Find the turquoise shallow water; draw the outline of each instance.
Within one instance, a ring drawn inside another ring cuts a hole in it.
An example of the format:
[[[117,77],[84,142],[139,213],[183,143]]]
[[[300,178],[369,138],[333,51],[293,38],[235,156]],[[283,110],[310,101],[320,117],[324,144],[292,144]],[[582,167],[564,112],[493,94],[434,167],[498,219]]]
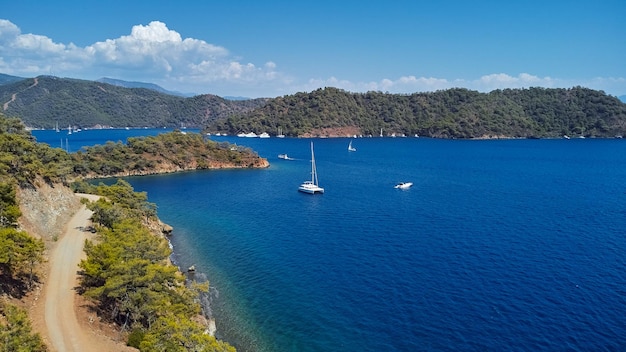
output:
[[[311,196],[297,192],[298,185],[309,176],[309,139],[212,137],[250,146],[270,161],[272,167],[262,170],[205,171],[128,179],[137,191],[147,191],[150,201],[157,203],[160,217],[175,228],[172,239],[177,263],[182,267],[193,265],[212,282],[211,306],[220,336],[244,351],[482,351],[624,350],[626,346],[626,229],[626,143],[621,140],[529,140],[469,141],[404,138],[365,138],[353,140],[358,152],[347,152],[348,139],[314,139],[317,167],[325,195]],[[399,181],[412,181],[415,186],[405,191],[392,188]],[[276,157],[284,152],[297,159],[287,162]]]

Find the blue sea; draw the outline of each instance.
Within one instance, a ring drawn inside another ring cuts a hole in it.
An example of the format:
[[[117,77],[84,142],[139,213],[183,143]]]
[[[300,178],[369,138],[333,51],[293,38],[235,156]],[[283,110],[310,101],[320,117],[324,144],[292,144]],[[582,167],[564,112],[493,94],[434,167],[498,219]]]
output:
[[[420,138],[354,138],[355,152],[347,152],[349,138],[313,139],[322,196],[298,193],[299,184],[310,177],[310,139],[210,137],[215,140],[250,146],[271,163],[268,169],[206,171],[128,178],[136,191],[146,191],[150,201],[157,204],[160,218],[175,228],[171,239],[176,263],[184,269],[194,264],[200,278],[207,277],[211,286],[211,309],[217,323],[217,335],[243,351],[626,351],[626,141],[617,139],[525,140],[443,140]],[[393,189],[396,182],[414,182],[408,190]],[[34,135],[41,141],[52,132],[35,130]],[[278,159],[280,153],[286,153],[295,160]]]

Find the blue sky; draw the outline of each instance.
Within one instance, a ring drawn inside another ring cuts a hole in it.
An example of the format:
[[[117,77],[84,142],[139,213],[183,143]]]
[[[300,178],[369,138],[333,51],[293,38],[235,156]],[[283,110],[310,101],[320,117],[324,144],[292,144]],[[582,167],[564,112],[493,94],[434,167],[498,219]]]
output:
[[[444,1],[397,0],[387,1],[322,0],[310,1],[240,1],[88,0],[48,1],[4,1],[0,15],[0,73],[26,77],[48,74],[55,76],[94,80],[103,77],[155,83],[169,90],[225,96],[274,97],[331,86],[354,92],[379,91],[393,93],[410,93],[460,87],[486,92],[500,88],[585,86],[618,96],[626,94],[626,0],[517,1]]]

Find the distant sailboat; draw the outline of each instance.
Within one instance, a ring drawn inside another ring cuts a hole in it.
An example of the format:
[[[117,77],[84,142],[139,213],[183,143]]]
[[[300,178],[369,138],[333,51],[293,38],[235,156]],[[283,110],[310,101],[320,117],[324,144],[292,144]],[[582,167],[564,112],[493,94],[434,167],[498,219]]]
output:
[[[318,193],[320,194],[324,193],[324,189],[318,185],[318,179],[313,149],[313,142],[311,142],[311,180],[304,181],[299,187],[298,191],[310,194],[314,194]]]
[[[356,151],[356,147],[355,149],[352,145],[352,140],[351,140],[348,147],[348,151],[352,151],[350,152]]]
[[[72,134],[72,129],[71,125],[68,125],[68,134]]]
[[[58,126],[58,120],[56,123],[55,130],[56,132],[60,132],[60,130]]]
[[[278,130],[277,138],[284,138],[285,136],[282,132],[282,128],[279,127]]]

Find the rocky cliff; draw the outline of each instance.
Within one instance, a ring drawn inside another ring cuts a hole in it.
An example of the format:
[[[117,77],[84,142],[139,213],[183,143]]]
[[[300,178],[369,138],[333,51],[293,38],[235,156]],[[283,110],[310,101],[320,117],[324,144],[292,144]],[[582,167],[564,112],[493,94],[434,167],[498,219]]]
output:
[[[80,207],[80,202],[79,198],[75,196],[71,189],[60,184],[51,185],[41,181],[36,183],[38,187],[22,188],[18,189],[17,195],[22,215],[19,220],[19,226],[29,233],[44,240],[47,244],[51,241],[55,241],[61,234],[68,220]]]

